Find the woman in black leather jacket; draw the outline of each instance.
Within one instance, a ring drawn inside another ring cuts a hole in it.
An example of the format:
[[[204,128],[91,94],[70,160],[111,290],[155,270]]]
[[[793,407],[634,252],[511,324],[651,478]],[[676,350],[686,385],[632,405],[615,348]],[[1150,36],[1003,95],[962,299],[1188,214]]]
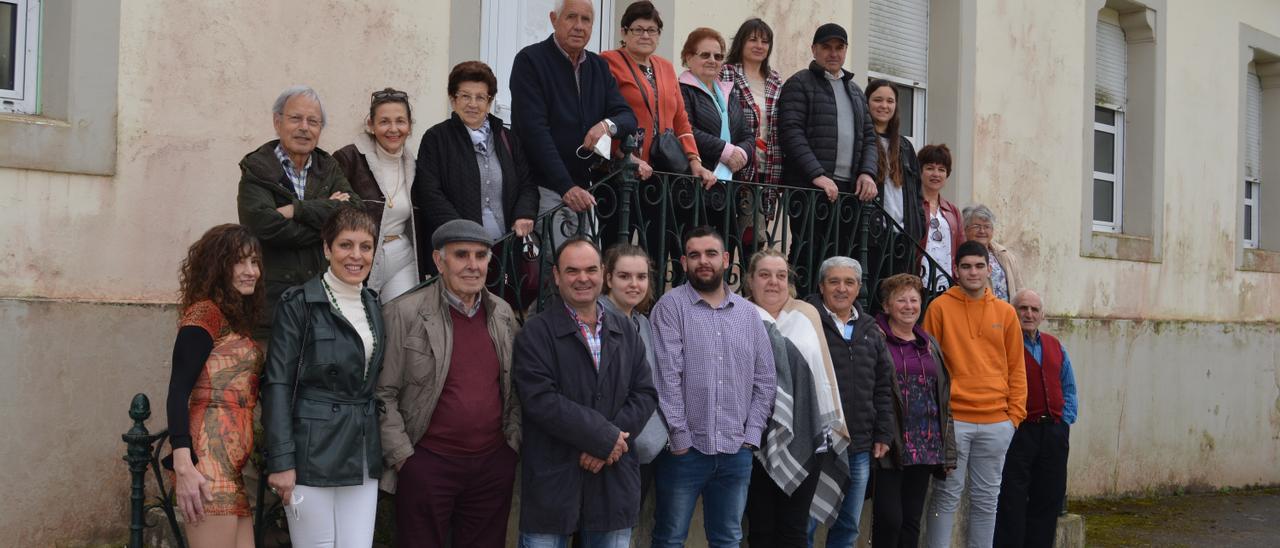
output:
[[[378,485],[382,464],[377,412],[373,390],[381,367],[385,336],[377,294],[361,285],[371,269],[377,226],[366,212],[345,206],[333,214],[320,232],[329,266],[324,273],[283,293],[277,309],[270,341],[263,392],[263,418],[269,486],[284,501],[293,546],[367,546],[372,542]]]

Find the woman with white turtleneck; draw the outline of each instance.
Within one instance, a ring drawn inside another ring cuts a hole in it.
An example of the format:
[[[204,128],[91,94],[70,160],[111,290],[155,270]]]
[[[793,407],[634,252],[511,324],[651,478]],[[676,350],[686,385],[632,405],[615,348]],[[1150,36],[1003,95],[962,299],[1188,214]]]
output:
[[[372,267],[378,226],[368,213],[353,207],[340,207],[320,231],[329,267],[324,273],[284,292],[277,307],[267,358],[265,383],[262,389],[263,424],[266,438],[267,483],[285,505],[292,546],[370,546],[373,535],[378,481],[382,472],[382,453],[374,388],[383,362],[385,339],[380,303],[372,291],[362,286]]]
[[[367,286],[379,293],[380,301],[385,303],[413,288],[419,280],[411,191],[415,179],[416,163],[413,154],[404,146],[412,130],[412,116],[407,94],[392,88],[386,88],[372,94],[365,132],[356,137],[355,142],[335,152],[334,156],[355,192],[362,198],[366,210],[380,229],[375,233],[376,251]]]

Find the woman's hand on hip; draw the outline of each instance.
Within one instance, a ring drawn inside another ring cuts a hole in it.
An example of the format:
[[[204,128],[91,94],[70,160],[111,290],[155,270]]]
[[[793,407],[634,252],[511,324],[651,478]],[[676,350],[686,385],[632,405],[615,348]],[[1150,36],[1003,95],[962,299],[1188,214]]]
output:
[[[176,502],[186,523],[198,523],[204,519],[205,515],[203,504],[213,500],[209,481],[192,463],[189,448],[179,448],[174,450],[175,487],[174,491]]]

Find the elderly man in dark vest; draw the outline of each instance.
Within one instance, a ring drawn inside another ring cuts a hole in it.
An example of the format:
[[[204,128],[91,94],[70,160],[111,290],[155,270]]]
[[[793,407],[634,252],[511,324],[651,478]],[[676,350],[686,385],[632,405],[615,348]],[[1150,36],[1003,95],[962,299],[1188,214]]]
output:
[[[1055,538],[1057,519],[1065,493],[1070,427],[1076,420],[1078,407],[1075,381],[1070,359],[1059,339],[1038,330],[1044,318],[1042,298],[1031,289],[1022,289],[1012,300],[1023,332],[1027,386],[1027,416],[1013,436],[1006,457],[998,506],[995,539],[995,546],[1053,547]]]

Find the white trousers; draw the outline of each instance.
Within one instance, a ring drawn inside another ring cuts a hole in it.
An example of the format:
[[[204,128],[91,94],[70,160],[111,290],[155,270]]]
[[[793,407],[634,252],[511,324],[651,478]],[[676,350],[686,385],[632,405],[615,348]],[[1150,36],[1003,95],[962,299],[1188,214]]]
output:
[[[376,257],[369,279],[369,287],[379,293],[380,302],[384,304],[413,288],[417,284],[418,278],[415,247],[407,238],[402,237],[382,245]]]
[[[990,424],[980,424],[954,420],[954,432],[958,467],[943,481],[933,480],[933,494],[927,514],[926,547],[931,548],[947,548],[950,544],[955,515],[967,482],[969,501],[966,546],[970,548],[985,548],[993,545],[996,512],[1006,452],[1016,429],[1009,420]]]
[[[296,548],[366,548],[372,545],[377,504],[378,480],[366,477],[362,485],[335,487],[316,487],[300,485],[295,486],[293,498],[301,501],[285,509],[292,545]]]

